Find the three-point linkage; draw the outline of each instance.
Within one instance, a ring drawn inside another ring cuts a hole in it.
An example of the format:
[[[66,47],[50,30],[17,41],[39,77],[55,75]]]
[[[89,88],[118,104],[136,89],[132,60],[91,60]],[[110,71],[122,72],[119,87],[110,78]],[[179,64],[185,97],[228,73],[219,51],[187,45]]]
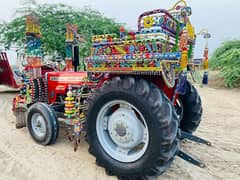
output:
[[[178,153],[178,156],[184,160],[188,162],[189,162],[194,165],[202,168],[206,167],[206,166],[203,162],[192,157],[188,154],[180,150]],[[211,146],[211,142],[205,140],[201,138],[186,132],[182,131],[181,135],[181,139],[185,139],[195,142],[203,144],[210,146]]]

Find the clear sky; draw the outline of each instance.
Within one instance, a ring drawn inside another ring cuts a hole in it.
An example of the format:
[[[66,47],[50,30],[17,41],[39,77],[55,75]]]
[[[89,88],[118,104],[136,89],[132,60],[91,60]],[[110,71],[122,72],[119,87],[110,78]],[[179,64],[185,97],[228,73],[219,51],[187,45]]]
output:
[[[193,14],[191,18],[191,22],[195,27],[197,32],[206,27],[212,35],[212,39],[210,39],[209,43],[210,53],[221,44],[225,40],[240,38],[240,0],[187,0],[188,4],[192,7]],[[135,30],[137,27],[137,18],[142,12],[158,8],[168,9],[172,7],[177,0],[37,0],[38,3],[62,3],[70,5],[81,8],[85,6],[89,6],[101,12],[108,17],[114,18],[119,22],[127,23],[128,28]],[[6,20],[10,20],[13,16],[15,10],[19,7],[22,0],[9,0],[1,2],[0,11],[0,19]],[[195,51],[195,57],[197,58],[202,56],[204,45],[204,41],[202,37],[198,37],[196,46]]]

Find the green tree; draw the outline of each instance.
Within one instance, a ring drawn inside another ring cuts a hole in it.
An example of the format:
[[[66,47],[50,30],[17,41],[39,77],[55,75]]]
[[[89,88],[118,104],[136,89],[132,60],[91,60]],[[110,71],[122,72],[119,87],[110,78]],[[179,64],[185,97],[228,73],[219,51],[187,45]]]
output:
[[[228,87],[235,87],[239,85],[240,81],[240,40],[232,40],[234,41],[229,41],[224,43],[217,49],[215,51],[209,62],[212,69],[219,70],[221,71],[221,76],[224,78],[225,84]]]
[[[0,25],[0,35],[1,33],[0,41],[4,42],[5,47],[9,48],[14,45],[24,47],[25,41],[25,17],[31,13],[36,15],[40,18],[43,48],[45,53],[52,55],[56,51],[64,57],[65,55],[65,42],[66,24],[69,23],[76,24],[78,27],[78,33],[86,39],[86,43],[82,44],[80,50],[80,56],[83,58],[90,54],[91,40],[92,35],[96,35],[108,33],[118,33],[119,31],[120,24],[115,22],[115,20],[106,17],[99,12],[86,7],[82,10],[67,5],[61,4],[37,4],[35,0],[28,0],[23,2],[23,6],[16,11],[16,18],[9,23],[4,24]]]

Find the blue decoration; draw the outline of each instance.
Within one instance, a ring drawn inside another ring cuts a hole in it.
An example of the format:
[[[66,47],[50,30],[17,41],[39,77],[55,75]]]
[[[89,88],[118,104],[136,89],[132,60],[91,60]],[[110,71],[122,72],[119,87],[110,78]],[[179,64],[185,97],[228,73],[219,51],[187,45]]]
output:
[[[184,95],[186,93],[187,83],[187,72],[182,72],[179,77],[179,78],[176,89],[175,88],[175,93],[177,94]]]

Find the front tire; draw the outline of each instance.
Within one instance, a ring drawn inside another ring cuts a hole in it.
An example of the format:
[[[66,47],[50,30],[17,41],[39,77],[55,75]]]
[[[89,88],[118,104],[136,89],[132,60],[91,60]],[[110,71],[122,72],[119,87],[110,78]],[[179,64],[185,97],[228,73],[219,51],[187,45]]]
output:
[[[95,91],[93,97],[89,99],[89,106],[87,120],[87,127],[88,141],[90,146],[89,150],[96,158],[97,164],[105,168],[109,174],[124,177],[156,176],[161,174],[168,169],[179,148],[179,141],[177,137],[178,126],[178,122],[176,114],[170,102],[164,94],[153,84],[141,79],[136,79],[132,77],[116,77],[111,80],[105,82],[103,86]]]
[[[59,127],[58,120],[56,114],[52,108],[48,105],[44,103],[36,103],[30,107],[29,112],[28,110],[27,124],[29,132],[33,139],[38,143],[44,145],[50,145],[55,143],[57,139],[59,132]]]

